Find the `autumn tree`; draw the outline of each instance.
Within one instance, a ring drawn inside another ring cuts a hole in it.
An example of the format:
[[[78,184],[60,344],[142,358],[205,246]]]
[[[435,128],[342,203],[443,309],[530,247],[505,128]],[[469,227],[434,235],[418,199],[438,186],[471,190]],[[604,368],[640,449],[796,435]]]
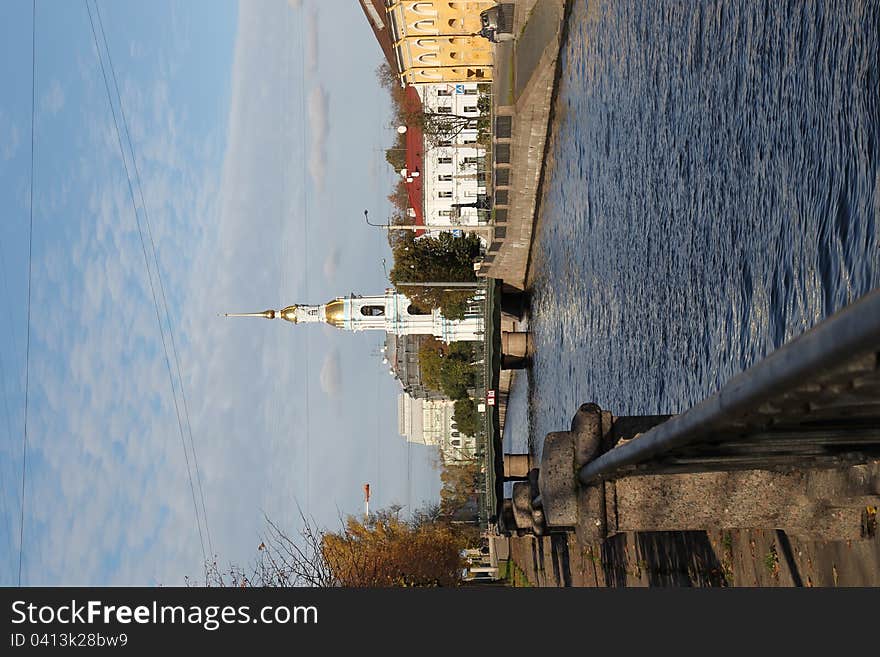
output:
[[[258,587],[279,587],[302,586],[331,587],[454,586],[459,585],[464,564],[460,556],[461,550],[474,543],[473,532],[444,518],[439,507],[429,507],[416,512],[410,521],[400,520],[398,507],[371,514],[367,520],[349,517],[338,531],[333,532],[320,529],[313,520],[307,518],[300,512],[301,527],[298,534],[290,534],[267,518],[267,528],[257,548],[258,557],[250,567],[230,566],[222,569],[216,562],[206,569],[205,586]]]
[[[324,534],[322,553],[340,586],[354,587],[425,586],[455,586],[460,582],[463,563],[459,553],[467,544],[453,526],[438,519],[428,522],[406,523],[391,513],[379,513],[366,520],[349,517],[342,531]]]
[[[444,463],[440,475],[442,485],[440,494],[441,498],[440,510],[443,515],[449,517],[453,517],[469,506],[473,505],[479,485],[479,464],[474,461]]]

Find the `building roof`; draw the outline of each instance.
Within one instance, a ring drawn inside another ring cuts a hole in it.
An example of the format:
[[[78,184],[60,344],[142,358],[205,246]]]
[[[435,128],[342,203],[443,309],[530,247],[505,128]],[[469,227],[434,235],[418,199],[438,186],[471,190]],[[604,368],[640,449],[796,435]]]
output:
[[[400,72],[398,68],[386,12],[384,0],[356,0],[362,9],[382,51],[386,59],[395,73],[399,75]]]
[[[408,125],[405,141],[406,155],[406,167],[408,172],[418,171],[420,175],[413,178],[411,183],[407,183],[407,193],[409,206],[414,210],[416,216],[408,218],[410,224],[425,225],[424,214],[423,189],[422,177],[424,166],[424,140],[422,128],[417,125]],[[400,74],[395,53],[384,0],[357,0],[385,57],[395,74]],[[415,87],[407,86],[404,90],[404,101],[410,111],[421,110],[422,101]],[[424,235],[425,231],[419,230],[414,232],[416,236]]]
[[[415,213],[411,223],[419,225],[425,225],[424,212],[424,199],[423,178],[425,174],[424,167],[424,138],[422,128],[418,125],[407,125],[405,144],[406,150],[406,164],[408,175],[412,179],[407,184],[409,207],[413,209]],[[405,90],[404,100],[410,113],[422,109],[422,101],[415,87],[408,85]],[[419,230],[414,232],[416,236],[423,235],[425,231]],[[411,177],[412,172],[419,172],[419,176]]]

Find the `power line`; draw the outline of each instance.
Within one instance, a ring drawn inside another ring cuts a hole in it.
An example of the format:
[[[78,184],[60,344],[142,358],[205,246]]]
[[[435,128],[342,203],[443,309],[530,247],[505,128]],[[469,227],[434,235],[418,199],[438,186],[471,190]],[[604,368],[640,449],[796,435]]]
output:
[[[27,305],[27,320],[25,362],[25,384],[24,427],[21,488],[19,560],[18,569],[18,585],[21,586],[23,555],[24,516],[26,496],[26,473],[28,438],[29,363],[31,300],[32,258],[33,226],[34,153],[35,115],[35,34],[36,0],[33,0],[32,7],[32,93],[31,126],[30,188],[29,195],[29,229],[28,252]]]
[[[194,442],[186,397],[182,379],[179,360],[170,312],[168,307],[165,289],[153,236],[135,152],[128,127],[122,98],[119,88],[111,53],[104,28],[99,6],[96,0],[95,7],[98,20],[119,105],[120,113],[130,152],[139,194],[161,294],[163,307],[167,321],[169,333],[183,407],[193,458],[202,506],[202,512],[209,549],[213,557],[214,553],[208,524],[207,513],[197,454]]]
[[[301,159],[303,206],[303,245],[304,287],[306,298],[310,294],[309,276],[309,197],[306,184],[306,159],[305,155],[306,145],[306,131],[305,127],[306,105],[305,97],[306,91],[304,44],[304,11],[300,10],[299,39],[301,70],[301,139],[303,154]],[[306,464],[305,501],[306,515],[310,514],[310,391],[310,334],[306,331],[305,340],[304,376],[305,380],[304,400],[305,404],[305,458]]]
[[[160,332],[161,340],[170,381],[179,430],[185,458],[188,477],[196,516],[197,526],[204,561],[207,563],[207,556],[195,492],[180,412],[174,385],[169,356],[162,323],[158,300],[150,269],[146,246],[131,177],[125,156],[125,152],[113,102],[109,82],[107,77],[90,7],[87,0],[84,0],[88,13],[95,46],[98,57],[107,94],[128,185],[143,253],[148,279]]]

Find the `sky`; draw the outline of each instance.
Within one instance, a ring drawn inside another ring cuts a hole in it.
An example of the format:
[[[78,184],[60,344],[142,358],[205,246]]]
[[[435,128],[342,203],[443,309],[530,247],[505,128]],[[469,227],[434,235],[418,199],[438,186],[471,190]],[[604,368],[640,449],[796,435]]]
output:
[[[127,122],[123,123],[93,0],[89,0],[103,59],[99,58],[84,2],[37,0],[34,24],[31,1],[0,2],[0,387],[0,586],[18,583],[20,552],[22,585],[179,585],[202,574],[202,546],[222,564],[247,564],[256,557],[266,516],[295,534],[300,509],[329,530],[362,508],[362,484],[371,482],[373,508],[402,503],[406,512],[440,495],[435,449],[408,445],[397,433],[396,397],[401,387],[380,361],[384,334],[218,316],[226,311],[259,311],[295,303],[320,303],[349,292],[380,294],[387,284],[381,259],[391,259],[384,233],[363,223],[364,208],[377,221],[388,214],[393,175],[381,151],[392,141],[389,101],[374,79],[382,55],[356,0],[142,2],[97,0]],[[28,258],[30,219],[32,24],[35,28],[33,227],[28,341]],[[133,185],[130,189],[99,61],[103,61]],[[24,505],[21,492],[27,381],[27,452]]]

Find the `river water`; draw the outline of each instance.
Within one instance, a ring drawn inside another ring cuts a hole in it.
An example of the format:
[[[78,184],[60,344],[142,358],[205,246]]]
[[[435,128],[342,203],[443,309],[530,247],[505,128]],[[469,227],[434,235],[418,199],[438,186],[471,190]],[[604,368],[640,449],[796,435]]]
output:
[[[619,415],[681,412],[776,348],[878,285],[880,265],[876,226],[880,211],[878,78],[880,1],[759,1],[681,2],[615,0],[574,3],[562,59],[562,72],[531,271],[533,302],[530,322],[537,352],[526,392],[514,389],[507,424],[529,428],[537,452],[545,432],[566,428],[579,403],[594,401]]]

